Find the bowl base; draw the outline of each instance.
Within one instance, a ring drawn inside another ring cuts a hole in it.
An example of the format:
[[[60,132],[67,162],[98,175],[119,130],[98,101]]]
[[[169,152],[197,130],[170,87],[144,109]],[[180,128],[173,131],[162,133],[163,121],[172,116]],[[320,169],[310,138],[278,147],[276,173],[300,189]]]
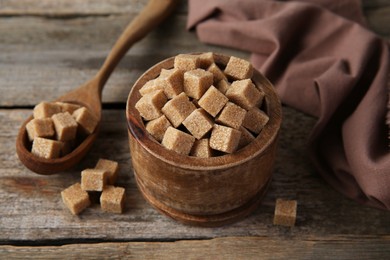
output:
[[[196,226],[209,227],[216,227],[232,223],[244,218],[257,208],[265,194],[271,181],[271,178],[259,191],[259,192],[243,205],[237,208],[224,213],[217,214],[211,215],[194,215],[182,212],[167,206],[156,199],[149,193],[147,191],[139,182],[136,173],[135,178],[139,189],[144,198],[155,208],[160,212],[169,217],[184,224]]]

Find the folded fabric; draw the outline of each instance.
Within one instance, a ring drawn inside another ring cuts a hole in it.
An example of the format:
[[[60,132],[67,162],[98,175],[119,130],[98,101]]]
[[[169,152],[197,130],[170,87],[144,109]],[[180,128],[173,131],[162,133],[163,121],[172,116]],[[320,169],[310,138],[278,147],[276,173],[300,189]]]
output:
[[[388,44],[366,28],[359,0],[336,1],[332,0],[271,1],[267,0],[189,0],[188,29],[196,28],[197,35],[201,41],[240,49],[251,52],[251,63],[274,84],[283,103],[310,115],[317,116],[318,120],[309,138],[309,154],[320,174],[337,190],[361,203],[390,210],[390,155],[388,147],[388,127],[386,123],[390,57]]]

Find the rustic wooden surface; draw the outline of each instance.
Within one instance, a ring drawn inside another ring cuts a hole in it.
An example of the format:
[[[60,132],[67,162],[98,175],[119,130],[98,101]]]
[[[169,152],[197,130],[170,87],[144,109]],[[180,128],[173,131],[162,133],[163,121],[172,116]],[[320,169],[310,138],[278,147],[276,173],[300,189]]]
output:
[[[185,30],[187,4],[183,0],[174,16],[129,51],[109,81],[104,91],[103,121],[101,133],[88,157],[73,170],[52,176],[40,176],[29,171],[17,159],[14,147],[17,130],[23,121],[31,112],[31,107],[42,100],[50,100],[79,85],[96,73],[110,48],[125,26],[144,5],[147,0],[67,1],[0,0],[0,226],[0,258],[55,257],[59,254],[75,259],[80,257],[143,258],[235,258],[251,258],[336,259],[385,259],[390,257],[390,213],[358,205],[335,191],[318,176],[308,161],[305,152],[305,141],[316,120],[288,107],[283,108],[283,121],[278,154],[273,181],[262,205],[247,218],[234,224],[218,228],[200,228],[181,225],[163,216],[145,202],[137,188],[132,174],[125,119],[124,104],[132,83],[146,69],[158,61],[178,53],[200,51],[214,51],[248,58],[248,53],[200,43],[194,33]],[[96,204],[77,217],[71,215],[61,202],[60,191],[80,179],[80,170],[94,166],[100,157],[116,160],[120,163],[119,186],[126,187],[127,200],[125,213],[121,215],[103,213]],[[363,5],[370,27],[385,38],[390,39],[390,0],[365,0]],[[292,229],[272,225],[275,199],[280,197],[298,199],[298,214],[297,225]]]

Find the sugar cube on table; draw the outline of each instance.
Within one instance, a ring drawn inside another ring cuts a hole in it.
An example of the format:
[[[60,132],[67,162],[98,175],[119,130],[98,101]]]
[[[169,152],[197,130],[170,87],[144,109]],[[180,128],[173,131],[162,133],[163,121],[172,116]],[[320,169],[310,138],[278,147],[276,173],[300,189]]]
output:
[[[161,110],[162,112],[168,119],[174,127],[178,127],[184,120],[189,115],[196,109],[195,105],[190,101],[187,95],[183,92],[182,93],[170,100],[163,106]]]
[[[36,156],[47,159],[54,159],[59,157],[62,149],[63,143],[59,141],[47,139],[39,137],[36,137],[33,142],[31,152],[33,154]]]
[[[175,151],[180,154],[187,155],[189,154],[193,145],[195,141],[195,137],[172,127],[168,127],[168,128],[165,133],[162,141],[162,145],[168,149]]]
[[[215,124],[211,133],[210,142],[210,147],[213,149],[224,152],[228,153],[232,153],[237,149],[239,142],[241,134],[241,132],[240,131],[230,127],[223,126],[216,124]]]
[[[246,128],[254,133],[259,134],[263,128],[267,123],[269,119],[268,115],[258,108],[254,107],[247,112],[243,121],[242,125]]]
[[[115,184],[118,174],[118,168],[119,170],[118,163],[118,162],[100,158],[102,159],[99,159],[95,167],[95,169],[103,170],[107,172],[107,183],[112,185]]]
[[[256,106],[258,106],[264,97],[264,93],[258,90],[250,79],[246,79],[242,80],[238,80],[233,82],[226,92],[226,96],[233,102],[245,109],[248,110]]]
[[[159,90],[145,95],[138,100],[138,101],[135,105],[135,107],[143,118],[148,121],[151,120],[155,119],[161,116],[162,115],[161,110],[161,109],[165,104],[167,102],[167,98],[163,90]]]
[[[231,127],[237,129],[240,127],[244,119],[247,112],[246,110],[235,104],[231,102],[228,102],[222,110],[218,117],[216,118],[216,122],[223,125]]]
[[[52,118],[56,134],[56,136],[57,140],[62,141],[67,141],[74,140],[76,137],[78,125],[76,121],[68,112],[63,112],[65,113],[59,113],[52,116]]]
[[[184,92],[190,97],[197,99],[201,98],[202,96],[206,91],[213,83],[213,74],[209,72],[202,69],[198,69],[194,70],[188,71],[184,73]]]
[[[106,185],[108,181],[108,174],[106,170],[98,169],[86,169],[81,172],[81,186],[83,190],[88,191],[103,191],[103,190]]]
[[[107,185],[103,190],[100,197],[100,202],[101,208],[103,211],[115,213],[122,213],[124,208],[125,196],[125,189],[121,187],[115,187],[111,185]]]
[[[276,202],[274,215],[274,219],[273,221],[274,225],[278,225],[289,226],[291,227],[295,225],[296,220],[297,208],[297,201],[295,200],[291,200],[277,199]]]
[[[228,101],[228,99],[226,96],[213,86],[211,86],[201,98],[198,102],[199,106],[209,113],[211,115],[214,117],[218,114]]]
[[[72,214],[77,215],[81,212],[91,204],[88,193],[86,191],[82,190],[80,183],[76,183],[61,192],[61,196],[64,203],[68,208],[71,212]]]
[[[41,137],[48,138],[53,137],[55,133],[52,119],[50,118],[39,118],[37,119],[33,119],[27,123],[26,128],[29,140],[32,141],[37,137]]]
[[[224,71],[226,75],[230,76],[231,78],[240,80],[244,79],[248,79],[252,77],[253,75],[253,68],[251,64],[247,61],[243,59],[237,57],[231,56]]]
[[[209,115],[201,108],[199,108],[195,110],[183,121],[183,124],[187,129],[196,139],[200,139],[207,133],[211,130],[213,126],[213,122]]]

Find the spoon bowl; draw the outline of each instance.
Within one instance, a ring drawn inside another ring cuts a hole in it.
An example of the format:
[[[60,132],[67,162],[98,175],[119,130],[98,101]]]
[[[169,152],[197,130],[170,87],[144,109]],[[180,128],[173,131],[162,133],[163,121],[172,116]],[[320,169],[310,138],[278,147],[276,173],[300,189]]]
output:
[[[172,12],[176,4],[177,0],[150,0],[147,5],[138,16],[134,18],[121,35],[113,47],[99,71],[91,80],[55,100],[63,102],[74,103],[81,105],[89,109],[95,116],[99,122],[94,132],[79,142],[77,147],[70,153],[60,158],[52,159],[41,158],[30,153],[31,145],[28,140],[26,128],[27,123],[33,119],[31,115],[22,125],[16,139],[16,151],[20,160],[27,168],[36,173],[46,175],[52,174],[67,170],[77,164],[87,153],[98,136],[101,120],[101,99],[103,87],[116,66],[131,46],[145,36]]]
[[[17,153],[20,160],[27,168],[34,172],[39,174],[48,175],[62,171],[66,170],[78,163],[86,154],[89,150],[96,139],[98,135],[99,125],[97,127],[94,133],[88,136],[70,153],[62,157],[54,159],[48,159],[35,156],[31,153],[29,149],[31,145],[29,141],[28,142],[27,132],[22,128],[34,117],[30,116],[23,124],[18,134],[16,146]]]
[[[17,136],[16,149],[20,161],[29,169],[34,172],[41,174],[48,175],[69,169],[81,160],[91,148],[99,133],[101,117],[101,88],[99,84],[93,80],[92,80],[55,100],[63,102],[74,103],[86,107],[97,118],[99,122],[94,132],[86,137],[82,140],[78,140],[77,147],[68,154],[62,157],[53,159],[48,159],[36,156],[31,153],[31,143],[28,139],[26,128],[27,123],[33,119],[31,115],[22,125]]]

